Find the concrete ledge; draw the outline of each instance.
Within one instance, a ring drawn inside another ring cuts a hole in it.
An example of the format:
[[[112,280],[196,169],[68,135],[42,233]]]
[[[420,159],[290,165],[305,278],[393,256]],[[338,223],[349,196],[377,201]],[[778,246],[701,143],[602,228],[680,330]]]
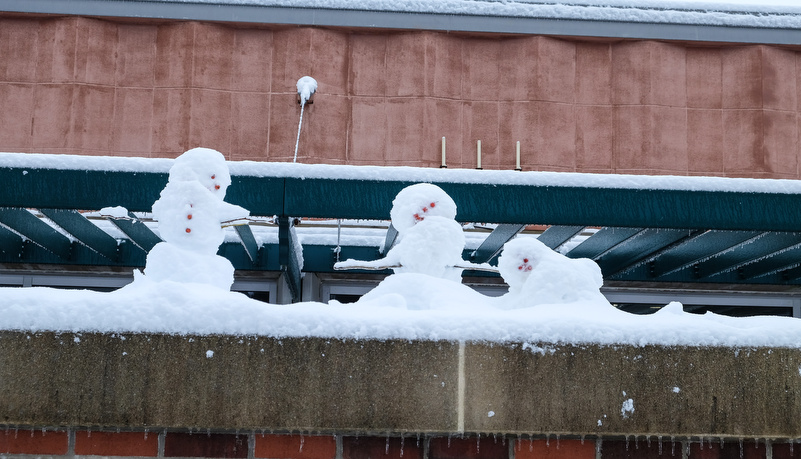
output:
[[[28,333],[0,331],[0,424],[15,426],[87,426],[91,428],[302,431],[348,433],[372,432],[401,433],[488,433],[581,436],[649,435],[782,438],[801,438],[801,349],[757,349],[495,344],[490,343],[426,342],[261,337]]]

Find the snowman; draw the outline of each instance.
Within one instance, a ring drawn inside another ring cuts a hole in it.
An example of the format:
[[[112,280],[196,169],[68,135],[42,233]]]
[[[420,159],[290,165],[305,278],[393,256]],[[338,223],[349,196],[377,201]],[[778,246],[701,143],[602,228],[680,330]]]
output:
[[[419,183],[405,188],[399,192],[394,200],[390,214],[392,225],[398,232],[398,244],[391,248],[384,258],[372,261],[349,260],[335,264],[334,269],[392,269],[396,273],[417,273],[460,282],[462,269],[495,270],[485,263],[480,265],[464,261],[461,256],[465,245],[465,238],[461,225],[455,221],[456,205],[450,196],[437,186],[429,183]]]
[[[228,260],[215,254],[225,237],[223,224],[247,218],[249,213],[246,209],[223,201],[227,188],[232,182],[224,156],[215,150],[204,148],[194,148],[179,156],[170,169],[168,182],[152,209],[154,218],[158,221],[159,233],[164,242],[157,244],[148,254],[144,274],[149,280],[204,283],[228,290],[233,282],[234,268]]]
[[[552,250],[533,237],[519,236],[505,244],[498,261],[498,269],[505,282],[509,285],[509,293],[503,297],[503,302],[511,307],[531,306],[537,304],[562,304],[580,301],[599,301],[609,304],[600,291],[603,281],[600,269],[594,261],[587,259],[571,259]]]

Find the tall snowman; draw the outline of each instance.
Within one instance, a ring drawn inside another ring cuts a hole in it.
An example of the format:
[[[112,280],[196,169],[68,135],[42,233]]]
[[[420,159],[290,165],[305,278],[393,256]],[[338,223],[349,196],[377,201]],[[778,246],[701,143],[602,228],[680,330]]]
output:
[[[231,179],[225,159],[218,151],[206,148],[194,148],[179,156],[170,169],[168,182],[152,209],[163,242],[155,245],[148,255],[144,272],[146,278],[153,281],[170,281],[208,284],[228,291],[233,283],[234,268],[228,260],[217,255],[217,251],[225,236],[222,224],[249,217],[249,212],[242,207],[227,203],[223,200]]]
[[[452,198],[439,187],[428,183],[420,183],[406,187],[400,191],[394,200],[390,214],[392,225],[398,232],[398,242],[382,259],[371,261],[349,260],[335,264],[335,269],[383,269],[392,268],[395,273],[417,273],[460,282],[462,269],[488,269],[489,265],[476,265],[461,259],[465,244],[465,238],[461,225],[455,221],[456,205]]]

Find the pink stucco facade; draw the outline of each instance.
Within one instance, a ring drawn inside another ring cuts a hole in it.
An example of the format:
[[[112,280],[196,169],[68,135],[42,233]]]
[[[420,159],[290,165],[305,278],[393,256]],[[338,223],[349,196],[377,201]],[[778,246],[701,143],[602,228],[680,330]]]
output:
[[[171,157],[197,145],[219,149],[230,160],[292,161],[300,111],[294,86],[299,77],[311,74],[319,83],[318,91],[304,115],[298,161],[308,163],[439,167],[442,137],[446,137],[448,167],[476,168],[476,140],[482,140],[482,166],[486,169],[512,169],[515,165],[515,143],[520,140],[522,169],[583,172],[799,178],[801,83],[801,48],[760,45],[706,44],[644,40],[598,40],[527,36],[487,36],[437,32],[250,26],[195,22],[106,20],[80,17],[0,16],[0,151],[14,152]]]

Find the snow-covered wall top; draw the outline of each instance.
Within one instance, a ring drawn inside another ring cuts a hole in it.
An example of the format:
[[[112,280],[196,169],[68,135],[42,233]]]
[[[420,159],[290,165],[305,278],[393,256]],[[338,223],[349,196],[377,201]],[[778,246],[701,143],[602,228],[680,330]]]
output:
[[[347,0],[160,0],[160,3],[203,3],[345,10],[417,13],[478,16],[535,18],[673,24],[716,25],[739,27],[781,28],[801,29],[801,4],[795,0],[575,0],[569,2],[526,0]]]
[[[793,180],[684,176],[662,176],[550,172],[423,168],[409,167],[360,166],[241,161],[228,163],[232,176],[279,177],[289,177],[305,179],[329,179],[482,184],[495,184],[626,189],[674,190],[801,194],[801,181]],[[173,163],[173,159],[155,158],[109,157],[92,157],[88,156],[10,153],[0,153],[0,168],[79,170],[167,173]]]

